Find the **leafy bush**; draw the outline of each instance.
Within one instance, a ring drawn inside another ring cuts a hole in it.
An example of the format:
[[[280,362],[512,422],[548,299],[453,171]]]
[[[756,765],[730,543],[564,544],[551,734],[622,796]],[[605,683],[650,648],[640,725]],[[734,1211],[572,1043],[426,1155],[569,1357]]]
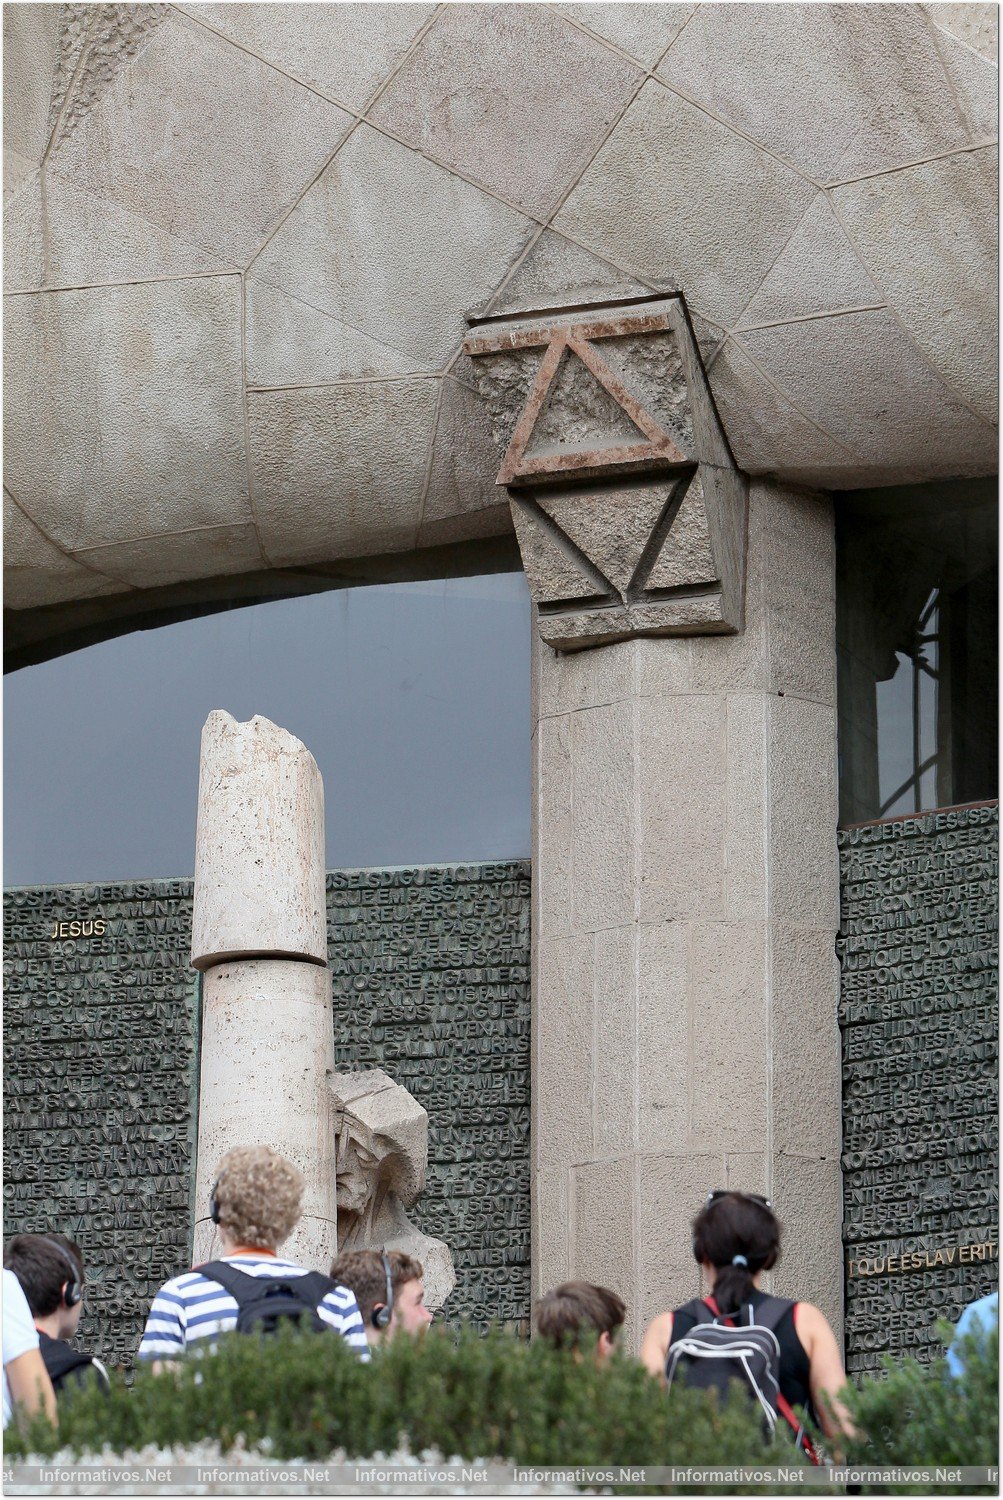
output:
[[[863,1380],[857,1389],[849,1387],[845,1399],[858,1431],[858,1437],[847,1444],[847,1460],[855,1463],[915,1466],[996,1465],[999,1459],[999,1401],[998,1376],[999,1326],[988,1333],[977,1332],[962,1339],[957,1347],[964,1367],[964,1376],[952,1378],[944,1358],[923,1366],[911,1358],[899,1361],[885,1360],[882,1377]],[[946,1344],[954,1334],[946,1323],[939,1328]],[[942,1492],[942,1485],[931,1492]]]
[[[38,1419],[22,1437],[10,1435],[8,1457],[68,1449],[75,1454],[133,1450],[150,1443],[167,1448],[216,1438],[225,1451],[241,1435],[249,1448],[263,1443],[273,1458],[324,1459],[340,1448],[353,1458],[393,1452],[403,1441],[416,1453],[431,1447],[445,1456],[492,1458],[539,1465],[742,1464],[797,1463],[795,1448],[783,1435],[768,1449],[748,1397],[740,1390],[720,1406],[704,1392],[679,1389],[670,1400],[636,1361],[618,1357],[601,1369],[588,1354],[578,1359],[541,1341],[528,1344],[507,1333],[431,1331],[423,1340],[396,1339],[363,1365],[338,1338],[299,1334],[290,1328],[264,1340],[242,1335],[223,1338],[213,1353],[189,1358],[159,1376],[141,1367],[130,1389],[116,1376],[110,1396],[86,1387],[61,1400],[59,1433]]]

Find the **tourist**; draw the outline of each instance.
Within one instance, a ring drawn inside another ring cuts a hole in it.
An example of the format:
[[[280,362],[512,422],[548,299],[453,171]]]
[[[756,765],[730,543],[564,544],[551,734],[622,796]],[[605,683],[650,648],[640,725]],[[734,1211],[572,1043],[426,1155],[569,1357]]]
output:
[[[398,1250],[381,1251],[361,1250],[345,1252],[335,1258],[330,1269],[331,1277],[354,1292],[364,1322],[366,1338],[372,1346],[388,1341],[400,1333],[413,1336],[423,1333],[432,1320],[432,1312],[424,1303],[423,1267],[421,1262]]]
[[[612,1354],[617,1332],[624,1323],[626,1308],[621,1298],[609,1289],[582,1281],[573,1281],[561,1284],[545,1295],[537,1304],[536,1319],[538,1333],[557,1347],[567,1347],[578,1350],[582,1334],[596,1335],[596,1359],[604,1364]]]
[[[820,1425],[827,1437],[852,1432],[847,1414],[837,1396],[847,1382],[835,1336],[823,1313],[812,1304],[770,1297],[760,1290],[760,1277],[776,1263],[780,1249],[780,1226],[768,1201],[758,1195],[719,1190],[711,1193],[692,1225],[692,1250],[709,1283],[710,1295],[655,1317],[646,1331],[641,1348],[641,1360],[651,1372],[665,1381],[672,1347],[702,1324],[718,1322],[772,1328],[779,1346],[779,1414],[791,1427],[804,1451],[812,1453],[803,1436],[803,1414]],[[701,1361],[706,1372],[711,1370],[711,1362]]]
[[[952,1376],[959,1378],[964,1375],[964,1363],[960,1342],[974,1335],[979,1348],[983,1347],[991,1332],[999,1326],[999,1295],[997,1291],[970,1302],[964,1310],[956,1326],[954,1337],[946,1355],[948,1367]]]
[[[39,1349],[40,1342],[25,1295],[14,1273],[4,1268],[2,1275],[2,1360],[3,1364],[2,1417],[3,1429],[9,1425],[14,1408],[29,1418],[42,1410],[54,1426],[57,1420],[56,1397]]]
[[[278,1248],[290,1235],[300,1216],[304,1180],[296,1168],[268,1146],[234,1148],[220,1163],[209,1206],[210,1218],[217,1225],[222,1257],[169,1280],[153,1300],[138,1354],[140,1360],[164,1361],[231,1331],[271,1331],[278,1321],[296,1319],[301,1326],[333,1330],[364,1358],[368,1359],[368,1346],[358,1306],[352,1291],[277,1255]]]
[[[24,1292],[39,1339],[42,1359],[58,1398],[68,1387],[95,1381],[107,1390],[110,1384],[105,1367],[97,1357],[72,1347],[69,1341],[76,1335],[82,1313],[85,1272],[82,1252],[77,1244],[61,1235],[20,1234],[13,1237],[4,1253],[4,1266],[15,1274]]]

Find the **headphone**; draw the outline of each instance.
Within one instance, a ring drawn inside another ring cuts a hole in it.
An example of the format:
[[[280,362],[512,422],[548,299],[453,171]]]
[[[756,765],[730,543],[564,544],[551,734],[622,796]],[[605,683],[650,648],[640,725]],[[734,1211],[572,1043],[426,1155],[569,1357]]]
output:
[[[385,1275],[386,1289],[386,1299],[384,1305],[375,1307],[371,1315],[371,1321],[374,1327],[380,1331],[384,1330],[389,1326],[393,1313],[394,1302],[391,1267],[387,1254],[383,1251],[380,1255]]]
[[[63,1292],[63,1301],[66,1308],[71,1309],[82,1301],[82,1287],[77,1278],[80,1274],[80,1270],[73,1258],[66,1249],[55,1240],[48,1236],[39,1236],[43,1241],[57,1252],[70,1267],[72,1274],[71,1278],[65,1285]]]
[[[221,1179],[217,1178],[211,1190],[209,1205],[209,1218],[214,1225],[218,1225],[220,1221],[220,1210],[217,1196],[219,1185]]]

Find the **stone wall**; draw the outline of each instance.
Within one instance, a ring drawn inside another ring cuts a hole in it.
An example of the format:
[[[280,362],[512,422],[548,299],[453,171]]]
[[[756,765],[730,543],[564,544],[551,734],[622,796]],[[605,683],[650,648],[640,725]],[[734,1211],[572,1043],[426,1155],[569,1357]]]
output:
[[[128,1363],[136,1349],[150,1299],[163,1280],[191,1264],[198,1065],[198,977],[190,966],[191,880],[30,888],[6,891],[5,1232],[59,1230],[80,1241],[87,1260],[87,1289],[80,1340],[112,1364]],[[338,1067],[381,1065],[420,1100],[430,1115],[428,1190],[414,1215],[420,1227],[450,1243],[458,1277],[447,1316],[522,1320],[529,1312],[529,866],[523,863],[339,872],[328,875],[328,923]]]
[[[846,1352],[850,1372],[876,1368],[884,1354],[911,1354],[928,1361],[939,1351],[935,1319],[956,1320],[966,1303],[995,1288],[998,1281],[998,807],[996,803],[849,828],[840,833],[842,920],[838,949],[842,967],[844,1238],[847,1257]]]

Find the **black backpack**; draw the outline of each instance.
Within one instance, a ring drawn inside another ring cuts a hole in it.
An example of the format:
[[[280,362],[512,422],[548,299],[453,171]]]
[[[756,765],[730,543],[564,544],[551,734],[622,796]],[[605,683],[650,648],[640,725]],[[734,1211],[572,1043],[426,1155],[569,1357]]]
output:
[[[318,1272],[311,1272],[286,1278],[269,1276],[253,1276],[225,1262],[213,1261],[197,1268],[201,1274],[223,1287],[238,1303],[237,1333],[274,1333],[279,1323],[285,1320],[295,1321],[300,1328],[317,1332],[331,1332],[331,1326],[320,1317],[318,1309],[324,1298],[337,1285],[332,1279]]]
[[[695,1319],[695,1326],[670,1343],[666,1360],[667,1389],[675,1380],[695,1388],[717,1390],[724,1399],[732,1382],[741,1382],[759,1406],[767,1436],[773,1436],[779,1415],[792,1427],[795,1443],[816,1465],[820,1461],[799,1418],[780,1390],[780,1350],[776,1329],[794,1303],[777,1297],[763,1296],[754,1310],[749,1303],[739,1313],[746,1321],[737,1324],[731,1317],[723,1317],[713,1298],[692,1301],[679,1310]]]
[[[45,1367],[57,1396],[67,1389],[96,1379],[103,1389],[108,1390],[110,1385],[108,1375],[101,1361],[90,1355],[72,1348],[67,1341],[40,1334],[40,1351]]]

